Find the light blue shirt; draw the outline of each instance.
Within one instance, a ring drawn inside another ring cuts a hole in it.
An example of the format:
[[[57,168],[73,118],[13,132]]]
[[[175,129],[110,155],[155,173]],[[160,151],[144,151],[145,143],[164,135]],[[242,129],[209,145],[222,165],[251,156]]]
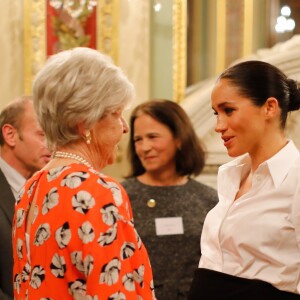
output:
[[[4,160],[0,157],[0,167],[9,184],[15,199],[17,199],[19,195],[19,193],[24,184],[25,184],[26,180],[23,176],[12,167]]]

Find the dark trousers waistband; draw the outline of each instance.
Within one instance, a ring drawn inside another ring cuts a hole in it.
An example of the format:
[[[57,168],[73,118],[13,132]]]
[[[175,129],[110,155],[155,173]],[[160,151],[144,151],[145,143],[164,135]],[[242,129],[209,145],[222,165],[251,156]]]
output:
[[[255,280],[238,277],[215,271],[202,268],[200,268],[195,271],[193,280],[188,298],[188,300],[261,300],[293,300],[300,299],[300,295],[284,291],[279,290],[269,283],[259,280]]]

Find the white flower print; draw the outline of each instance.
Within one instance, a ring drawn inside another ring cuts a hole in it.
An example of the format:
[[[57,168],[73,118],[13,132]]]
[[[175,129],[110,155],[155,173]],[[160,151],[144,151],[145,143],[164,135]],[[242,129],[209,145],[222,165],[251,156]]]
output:
[[[99,178],[97,181],[97,183],[98,183],[105,188],[110,190],[112,192],[113,198],[117,206],[120,206],[123,202],[123,200],[120,188],[118,184],[114,182],[104,181],[103,178]]]
[[[134,228],[135,235],[138,247],[138,249],[141,249],[142,245],[142,241],[136,229]]]
[[[35,266],[32,271],[30,283],[30,286],[35,289],[38,289],[41,285],[45,278],[45,270],[41,267],[43,266]]]
[[[150,288],[152,292],[152,296],[154,300],[154,297],[156,300],[155,296],[155,292],[154,288],[155,290],[154,286],[154,282],[152,279],[150,282]]]
[[[109,229],[104,233],[101,233],[99,238],[98,238],[97,242],[102,246],[110,245],[116,239],[117,233],[117,226],[115,225]]]
[[[115,224],[118,218],[118,208],[114,205],[110,203],[102,207],[100,211],[102,215],[102,218],[103,222],[109,226]]]
[[[93,241],[95,237],[95,235],[94,230],[90,222],[86,221],[78,228],[78,234],[84,245],[85,244],[86,244]]]
[[[20,228],[22,225],[25,218],[25,210],[21,208],[19,208],[16,213],[16,224],[17,228]]]
[[[18,205],[25,192],[25,187],[23,186],[19,192],[17,196],[16,203],[16,205]]]
[[[71,259],[72,263],[77,269],[79,271],[83,273],[84,273],[85,269],[84,271],[84,266],[82,258],[82,252],[80,251],[75,251],[71,253]]]
[[[23,258],[23,242],[19,237],[17,240],[17,248],[16,246],[17,254],[18,258],[21,259]]]
[[[66,271],[66,265],[65,260],[63,256],[58,256],[60,255],[56,253],[53,257],[50,266],[51,272],[55,277],[60,278],[64,278],[64,275]]]
[[[138,269],[134,269],[133,274],[134,280],[138,283],[139,283],[141,287],[143,287],[144,281],[144,275],[145,269],[144,265],[141,265]]]
[[[17,228],[15,223],[14,226],[12,228],[12,236],[15,237]]]
[[[124,275],[122,279],[123,284],[126,290],[130,291],[134,291],[135,289],[135,287],[133,275],[132,273],[128,273]]]
[[[65,177],[64,178],[61,183],[61,186],[66,186],[72,189],[74,189],[80,186],[82,182],[86,180],[90,176],[89,173],[85,172],[74,172],[70,174],[69,174]]]
[[[16,289],[18,294],[20,293],[21,279],[20,274],[16,274],[14,278],[14,282],[13,286],[14,284],[14,289]]]
[[[80,212],[78,213],[86,214],[95,204],[95,200],[92,196],[91,194],[86,191],[80,191],[75,195],[73,196],[72,201],[72,205],[75,211]]]
[[[104,283],[110,286],[114,284],[118,281],[121,265],[120,261],[116,258],[113,258],[108,264],[104,265],[101,272],[100,277],[99,284]]]
[[[120,255],[121,259],[123,260],[129,258],[134,254],[135,250],[135,245],[133,243],[129,242],[124,242],[121,248]]]
[[[69,282],[69,293],[72,295],[75,300],[78,299],[85,299],[86,291],[86,282],[82,279],[77,279],[77,280],[73,282]]]
[[[43,201],[42,208],[42,214],[44,215],[48,213],[51,209],[57,205],[58,205],[59,201],[59,196],[57,192],[57,188],[55,187],[53,187],[46,195]]]
[[[98,300],[98,296],[97,295],[93,297],[94,296],[86,295],[85,298],[85,300]]]
[[[29,278],[31,268],[29,264],[30,263],[26,263],[23,269],[21,276],[23,282],[27,281]]]
[[[94,259],[91,255],[87,255],[84,260],[83,262],[82,257],[82,252],[80,251],[75,251],[71,253],[71,259],[72,263],[77,269],[79,271],[85,274],[86,278],[92,272],[94,263]]]
[[[59,228],[58,228],[55,234],[55,238],[57,242],[59,247],[61,248],[65,248],[67,246],[71,239],[71,232],[69,227],[69,223],[67,222],[66,222]]]
[[[86,277],[88,277],[91,273],[93,269],[94,264],[94,260],[93,256],[89,255],[87,255],[84,260],[84,268],[85,272],[84,272]]]
[[[142,287],[143,287],[144,279],[144,265],[141,265],[139,268],[134,270],[133,273],[128,273],[123,276],[122,281],[126,290],[130,291],[134,291],[135,289],[135,282],[136,282]]]
[[[126,296],[121,292],[117,292],[113,294],[107,299],[110,300],[126,300]]]
[[[59,177],[60,175],[63,171],[68,169],[70,167],[66,166],[61,166],[63,167],[59,167],[51,169],[50,169],[47,175],[47,178],[48,182],[49,182]]]
[[[37,182],[38,181],[34,181],[29,188],[27,192],[28,197],[30,197],[32,194],[34,188]]]
[[[35,205],[33,214],[32,225],[34,223],[38,215],[39,209],[37,205]]]
[[[45,223],[43,224],[41,224],[37,229],[34,239],[34,245],[39,246],[43,244],[50,236],[50,228],[49,224]]]

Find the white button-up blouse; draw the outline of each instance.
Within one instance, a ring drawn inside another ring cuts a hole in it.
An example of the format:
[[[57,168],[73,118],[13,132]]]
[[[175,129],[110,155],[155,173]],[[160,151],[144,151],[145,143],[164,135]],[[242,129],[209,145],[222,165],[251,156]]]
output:
[[[235,201],[235,196],[239,188],[241,180],[250,167],[248,153],[220,167],[218,175],[218,186],[219,202],[207,215],[202,232],[201,243],[202,256],[198,268],[206,268],[245,278],[262,280],[270,283],[279,289],[300,294],[300,163],[300,154],[293,142],[289,141],[287,145],[271,158],[261,164],[254,174],[251,190]]]

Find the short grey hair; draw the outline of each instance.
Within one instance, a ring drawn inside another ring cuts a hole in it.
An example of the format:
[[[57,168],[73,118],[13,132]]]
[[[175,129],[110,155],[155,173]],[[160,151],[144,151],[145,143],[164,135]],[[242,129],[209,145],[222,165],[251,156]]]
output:
[[[81,137],[77,129],[77,125],[81,122],[88,129],[96,122],[100,120],[106,113],[111,112],[121,107],[125,107],[131,102],[135,95],[133,85],[128,79],[120,68],[115,65],[109,57],[94,49],[82,47],[78,47],[73,49],[60,52],[50,57],[42,69],[38,72],[33,83],[33,100],[38,119],[51,147],[63,146],[73,141],[79,140]]]

